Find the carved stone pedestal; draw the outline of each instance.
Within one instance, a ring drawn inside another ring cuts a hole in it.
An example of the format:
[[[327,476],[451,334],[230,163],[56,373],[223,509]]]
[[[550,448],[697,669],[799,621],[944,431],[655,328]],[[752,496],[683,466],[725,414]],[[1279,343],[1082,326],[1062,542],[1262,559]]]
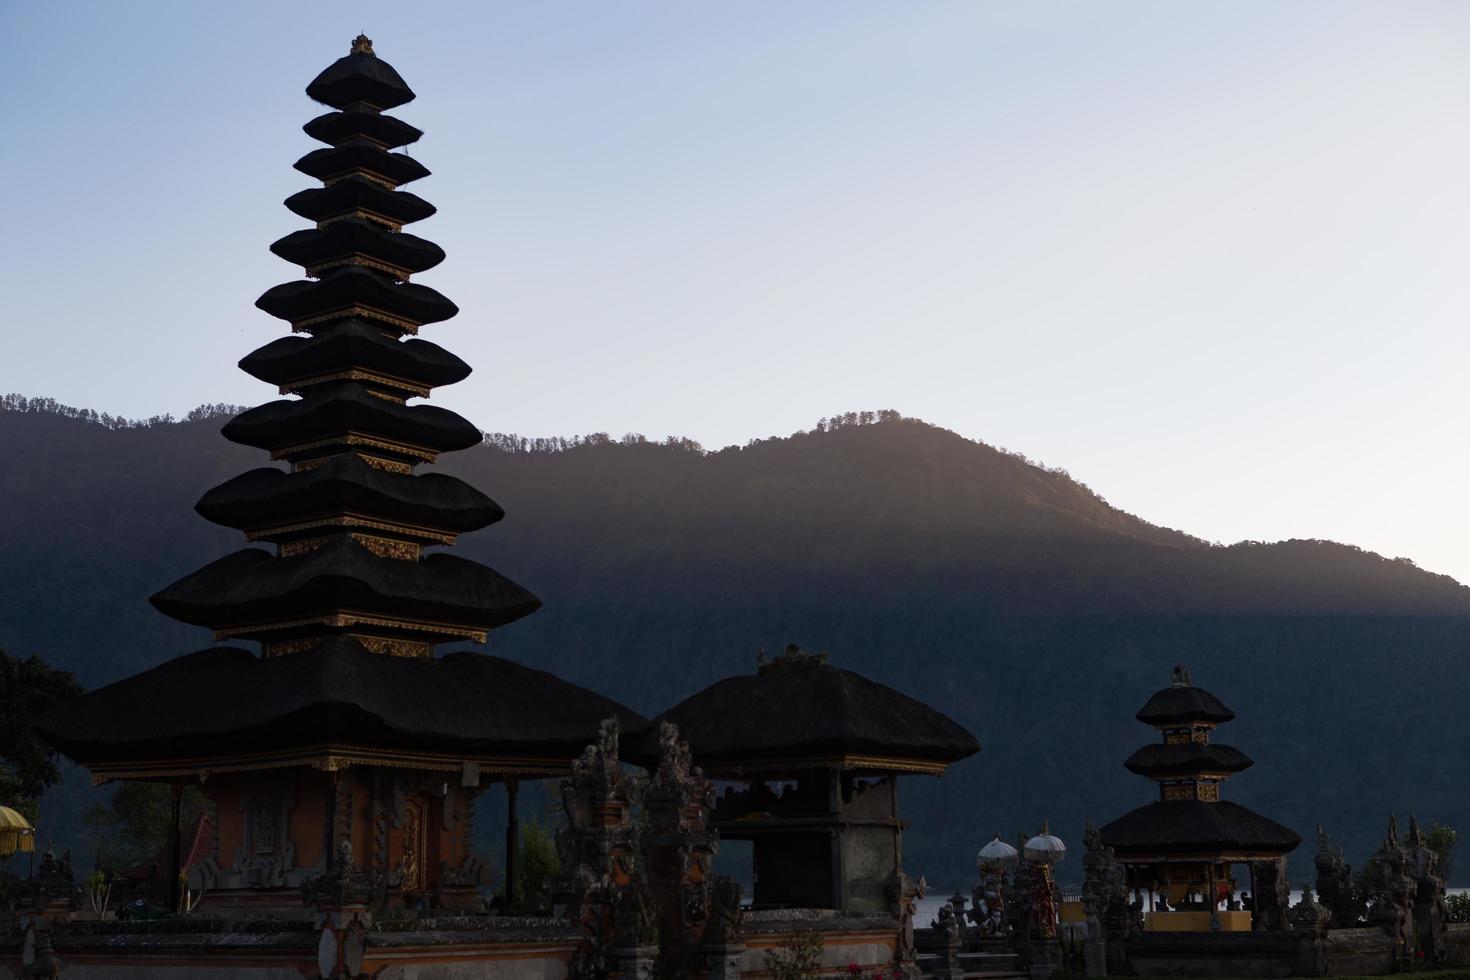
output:
[[[52,980],[58,975],[52,947],[52,921],[44,916],[34,916],[23,922],[24,931],[21,950],[22,976],[30,980]]]
[[[1085,974],[1087,978],[1102,978],[1108,976],[1107,948],[1108,944],[1105,940],[1090,939],[1085,941],[1083,951]]]
[[[1031,960],[1029,970],[1030,980],[1049,980],[1060,973],[1062,967],[1059,947],[1056,939],[1033,939],[1030,945]]]
[[[741,959],[746,950],[744,943],[713,946],[705,946],[703,950],[708,973],[707,980],[739,980],[741,973]]]
[[[658,946],[617,947],[611,951],[611,956],[613,968],[612,973],[613,980],[652,980],[656,969],[659,953]]]

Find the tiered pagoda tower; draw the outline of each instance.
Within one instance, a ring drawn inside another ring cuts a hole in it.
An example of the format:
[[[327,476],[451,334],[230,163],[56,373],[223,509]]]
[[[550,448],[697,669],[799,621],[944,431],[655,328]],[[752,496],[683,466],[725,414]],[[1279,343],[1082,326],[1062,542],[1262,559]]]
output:
[[[151,598],[155,607],[178,620],[212,629],[215,639],[256,641],[260,655],[227,646],[184,656],[63,705],[40,726],[55,746],[91,769],[95,780],[140,779],[202,785],[213,806],[218,835],[211,857],[192,873],[210,912],[235,909],[301,915],[300,886],[342,862],[341,854],[387,883],[387,900],[453,907],[475,903],[482,870],[469,845],[473,798],[486,781],[506,780],[513,806],[515,779],[563,773],[609,716],[634,731],[647,722],[616,703],[539,671],[479,654],[433,655],[436,644],[485,640],[489,631],[527,615],[540,605],[530,592],[482,564],[433,550],[504,517],[494,501],[455,477],[416,471],[442,453],[479,445],[481,432],[455,412],[409,402],[467,377],[470,367],[443,348],[413,335],[458,313],[446,296],[411,279],[444,260],[441,248],[401,229],[436,210],[400,186],[428,175],[422,164],[396,149],[418,140],[420,131],[387,113],[415,95],[362,36],[307,87],[307,94],[333,110],[306,123],[305,132],[327,145],[300,158],[295,167],[323,184],[288,198],[286,206],[316,226],[280,238],[271,251],[304,268],[308,278],[270,288],[256,303],[294,331],[243,358],[239,366],[290,397],[244,412],[223,427],[227,439],[267,451],[286,468],[256,468],[205,493],[196,510],[211,521],[241,530],[253,544],[180,579]]]
[[[1233,880],[1230,865],[1246,864],[1257,912],[1267,912],[1266,892],[1273,894],[1285,885],[1285,855],[1300,844],[1300,837],[1290,829],[1243,806],[1221,799],[1220,784],[1253,764],[1239,749],[1210,741],[1216,726],[1234,719],[1234,713],[1213,693],[1192,685],[1186,667],[1174,667],[1171,686],[1154,693],[1135,717],[1158,730],[1162,739],[1135,752],[1124,762],[1127,769],[1159,784],[1159,800],[1129,812],[1100,829],[1101,841],[1115,850],[1117,860],[1125,866],[1132,887],[1151,891],[1157,898],[1147,917],[1147,928],[1157,931],[1249,931],[1252,913],[1217,909]],[[1285,926],[1280,908],[1261,921],[1269,928]]]
[[[459,312],[444,295],[410,279],[445,259],[440,247],[400,229],[435,212],[430,204],[398,187],[430,173],[409,155],[390,151],[418,140],[420,131],[383,112],[409,102],[415,94],[361,36],[348,54],[317,77],[306,93],[336,110],[308,122],[307,134],[330,145],[302,156],[295,168],[325,184],[290,197],[285,205],[317,226],[288,235],[271,246],[274,253],[303,267],[309,278],[268,289],[256,305],[303,334],[274,341],[241,360],[241,369],[300,398],[275,401],[245,412],[223,427],[227,439],[265,450],[290,469],[255,469],[206,493],[196,508],[209,520],[244,531],[248,540],[275,545],[276,554],[255,547],[228,555],[156,594],[151,601],[169,616],[214,630],[215,638],[259,640],[267,657],[309,649],[332,637],[350,636],[372,651],[401,656],[427,656],[435,643],[458,640],[485,641],[487,631],[533,612],[540,600],[480,563],[422,549],[453,544],[458,534],[492,524],[504,515],[491,500],[454,477],[413,473],[441,453],[479,445],[481,432],[455,412],[405,402],[462,379],[471,371],[461,360],[430,341],[403,338]]]

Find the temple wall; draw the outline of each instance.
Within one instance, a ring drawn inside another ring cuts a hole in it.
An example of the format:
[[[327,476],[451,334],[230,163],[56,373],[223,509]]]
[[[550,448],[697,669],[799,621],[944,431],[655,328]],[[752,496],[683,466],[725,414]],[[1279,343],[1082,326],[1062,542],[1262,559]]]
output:
[[[1331,930],[1324,941],[1327,976],[1352,976],[1379,975],[1394,972],[1395,945],[1391,936],[1380,927],[1361,927]]]
[[[847,910],[859,912],[882,912],[887,910],[889,902],[885,892],[886,883],[898,862],[896,833],[891,827],[850,827],[841,837],[843,853],[842,871],[844,878],[844,906]]]
[[[803,917],[804,910],[784,910],[779,912],[748,913],[743,931],[745,948],[739,957],[741,980],[759,980],[770,977],[767,954],[789,942],[797,933],[812,929],[821,939],[823,945],[820,965],[822,969],[845,974],[849,965],[856,964],[867,972],[894,966],[899,928],[896,921],[885,918],[860,919],[833,913],[814,919]]]
[[[364,970],[376,980],[482,980],[491,976],[496,980],[568,980],[570,957],[558,955],[552,950],[546,955],[526,955],[524,951],[518,956],[475,953],[454,957],[448,956],[435,960],[412,962],[393,962],[379,966],[379,961],[370,956]]]
[[[226,777],[211,780],[205,784],[204,789],[215,810],[218,847],[216,858],[222,866],[230,867],[244,842],[244,824],[243,801],[237,784]]]
[[[349,770],[349,777],[353,779],[350,798],[350,808],[352,859],[360,867],[373,867],[373,793],[370,775]]]
[[[302,980],[303,972],[301,968],[291,966],[210,964],[201,962],[189,963],[170,964],[160,963],[135,965],[101,964],[94,965],[82,964],[63,966],[58,974],[59,980]]]
[[[1445,947],[1446,953],[1444,966],[1461,967],[1470,966],[1470,923],[1448,923],[1445,928]]]
[[[1267,932],[1263,933],[1150,933],[1132,937],[1126,942],[1127,963],[1138,976],[1151,977],[1174,976],[1196,977],[1283,978],[1298,975],[1299,938],[1289,932]]]
[[[309,771],[298,771],[296,777],[295,806],[291,809],[289,817],[289,830],[295,849],[297,866],[313,867],[323,863],[323,830],[325,819],[326,788],[325,779],[321,774]]]

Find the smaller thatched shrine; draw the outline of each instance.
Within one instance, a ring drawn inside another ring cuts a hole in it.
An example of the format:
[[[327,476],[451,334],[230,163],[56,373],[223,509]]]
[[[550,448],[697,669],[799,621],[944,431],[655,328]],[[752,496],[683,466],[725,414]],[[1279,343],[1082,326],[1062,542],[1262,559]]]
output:
[[[792,646],[760,666],[755,674],[724,678],[663,713],[658,720],[674,723],[708,776],[725,783],[717,797],[714,824],[723,839],[753,841],[755,906],[839,909],[860,912],[884,911],[893,905],[887,884],[901,868],[902,823],[898,813],[897,776],[908,773],[941,775],[948,766],[979,751],[978,741],[960,725],[932,708],[889,687],[828,663],[826,654],[810,654]]]

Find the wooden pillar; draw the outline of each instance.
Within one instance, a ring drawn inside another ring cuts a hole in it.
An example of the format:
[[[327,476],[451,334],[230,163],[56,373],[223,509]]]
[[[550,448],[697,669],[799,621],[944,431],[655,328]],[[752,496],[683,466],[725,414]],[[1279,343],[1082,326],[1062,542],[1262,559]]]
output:
[[[1258,921],[1259,903],[1254,866],[1254,862],[1246,861],[1250,886],[1251,905],[1250,910],[1251,926],[1253,932],[1257,928]]]
[[[507,801],[507,820],[505,874],[505,903],[507,912],[513,908],[519,900],[519,831],[518,808],[518,780],[508,777],[506,781]]]
[[[829,831],[832,908],[845,909],[845,890],[846,879],[844,853],[844,843],[840,821],[842,810],[841,770],[835,767],[829,768],[829,818],[834,824]]]
[[[889,783],[891,816],[894,823],[895,845],[895,872],[901,871],[902,865],[902,823],[899,812],[897,788],[897,772],[889,772],[886,777]]]
[[[181,799],[184,786],[182,781],[176,779],[171,785],[171,813],[166,856],[166,872],[168,879],[168,901],[171,914],[177,914],[181,907],[181,885],[180,881],[181,863],[180,851],[181,847],[180,833]]]

